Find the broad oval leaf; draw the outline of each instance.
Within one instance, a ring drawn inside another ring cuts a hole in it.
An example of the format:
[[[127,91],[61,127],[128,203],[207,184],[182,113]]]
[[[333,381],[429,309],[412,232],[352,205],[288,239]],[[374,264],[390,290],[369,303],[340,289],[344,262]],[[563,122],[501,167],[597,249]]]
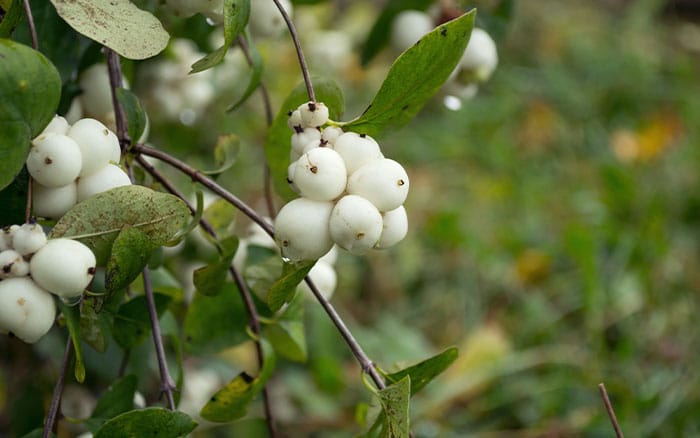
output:
[[[239,34],[245,27],[248,22],[250,11],[250,0],[224,0],[223,4],[224,10],[224,42],[221,47],[207,55],[193,64],[190,73],[195,73],[203,71],[213,67],[222,62],[229,48]]]
[[[387,128],[397,128],[406,124],[415,116],[429,98],[434,95],[457,65],[468,43],[474,23],[475,9],[434,29],[396,59],[375,98],[362,115],[354,120],[342,124],[343,129],[375,136]]]
[[[9,9],[6,5],[2,5],[4,15],[0,21],[0,38],[9,38],[15,29],[17,25],[21,22],[24,17],[24,8],[21,0],[9,0]]]
[[[458,357],[458,348],[451,347],[434,356],[419,363],[394,373],[389,374],[385,377],[391,382],[397,382],[407,376],[411,376],[411,396],[424,387],[432,380],[448,368]]]
[[[235,283],[226,283],[219,294],[212,296],[208,296],[201,294],[196,294],[188,309],[184,324],[185,350],[193,354],[202,354],[215,353],[227,347],[236,345],[249,339],[246,330],[248,322],[248,316]]]
[[[145,130],[148,123],[146,114],[137,96],[129,90],[124,88],[117,88],[116,91],[118,100],[125,114],[127,120],[128,134],[132,142],[135,143],[139,141]]]
[[[223,252],[218,260],[210,264],[195,270],[193,276],[194,284],[197,292],[204,295],[213,296],[219,294],[222,290],[226,282],[232,261],[238,247],[238,241],[237,237],[233,236],[222,241],[220,245]]]
[[[154,247],[147,235],[138,229],[127,225],[118,233],[113,243],[110,256],[106,266],[106,274],[105,285],[108,293],[128,286],[132,281],[138,277],[148,262]]]
[[[134,406],[133,398],[136,391],[138,381],[135,375],[128,375],[113,382],[110,386],[100,397],[90,419],[99,424],[120,414],[133,410]]]
[[[60,300],[57,300],[59,309],[64,316],[69,332],[74,349],[75,355],[75,359],[74,372],[76,380],[81,383],[84,381],[86,372],[83,358],[81,337],[80,330],[80,314],[77,306],[70,306],[64,303]]]
[[[50,122],[58,106],[61,89],[61,82],[59,74],[51,62],[40,53],[27,46],[5,39],[0,39],[0,189],[6,187],[17,175],[23,166],[31,144],[31,139],[40,133],[43,128]]]
[[[190,417],[182,412],[153,407],[142,409],[126,412],[106,422],[95,434],[95,438],[138,438],[142,437],[163,438],[175,438],[187,435],[198,425]]]
[[[149,12],[140,9],[128,0],[51,0],[59,15],[77,32],[113,50],[123,57],[136,60],[144,59],[154,56],[162,51],[168,43],[169,36],[158,19]]]
[[[131,348],[139,344],[145,340],[149,334],[151,330],[150,318],[145,295],[139,295],[121,305],[118,311],[114,317],[113,334],[114,339],[121,347],[126,349]],[[153,296],[156,309],[156,313],[160,316],[167,308],[171,301],[171,297],[154,292]]]
[[[304,303],[305,297],[301,294],[297,294],[287,307],[282,315],[273,323],[265,326],[263,330],[263,334],[269,341],[274,349],[279,355],[292,361],[301,362],[306,362],[308,355],[308,351],[305,333],[304,316]]]
[[[78,240],[90,247],[96,255],[98,265],[103,265],[107,262],[114,241],[123,228],[127,226],[137,229],[149,238],[153,246],[160,246],[169,242],[187,222],[190,216],[190,211],[185,203],[173,195],[157,192],[142,186],[133,185],[115,188],[93,196],[75,206],[61,218],[50,233],[51,238],[66,237]]]
[[[275,190],[281,197],[288,201],[298,196],[289,186],[287,182],[287,171],[290,161],[291,137],[293,133],[287,126],[288,113],[309,100],[304,83],[297,86],[284,101],[269,130],[265,146],[265,154]],[[312,78],[317,100],[323,102],[328,106],[331,119],[338,120],[344,110],[344,99],[342,91],[335,81],[328,79]]]
[[[409,426],[409,405],[411,386],[411,379],[408,375],[397,382],[379,391],[378,394],[383,410],[385,417],[385,426],[386,436],[394,438],[408,438],[410,429]]]
[[[284,263],[282,273],[279,279],[273,283],[268,292],[267,297],[267,302],[270,309],[275,312],[281,308],[286,303],[290,302],[295,297],[296,289],[300,282],[304,280],[315,263],[315,261],[308,261],[300,264]]]

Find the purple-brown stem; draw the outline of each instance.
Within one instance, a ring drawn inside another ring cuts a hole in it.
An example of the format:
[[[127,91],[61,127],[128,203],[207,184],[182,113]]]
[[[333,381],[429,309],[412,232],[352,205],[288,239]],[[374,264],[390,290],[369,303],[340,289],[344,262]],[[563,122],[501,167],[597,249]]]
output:
[[[69,335],[66,343],[59,376],[55,385],[51,401],[44,425],[42,436],[44,438],[49,438],[53,432],[58,414],[59,409],[70,357],[73,350],[73,345],[71,336]]]

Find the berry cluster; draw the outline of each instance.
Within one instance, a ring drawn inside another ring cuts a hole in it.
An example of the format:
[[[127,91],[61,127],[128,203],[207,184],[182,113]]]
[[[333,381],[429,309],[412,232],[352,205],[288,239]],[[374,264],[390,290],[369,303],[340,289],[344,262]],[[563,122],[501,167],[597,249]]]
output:
[[[11,333],[26,342],[31,343],[38,341],[53,325],[56,311],[54,302],[49,292],[63,298],[69,298],[81,295],[92,279],[95,271],[96,261],[95,256],[89,248],[78,241],[62,238],[48,240],[41,226],[37,224],[11,225],[0,231],[0,333]]]
[[[403,204],[408,194],[409,178],[400,163],[384,157],[377,142],[368,135],[344,131],[336,126],[321,127],[328,122],[328,108],[321,102],[307,102],[291,113],[287,124],[294,130],[291,141],[290,165],[288,169],[288,183],[302,196],[286,204],[279,212],[275,222],[275,236],[284,257],[293,261],[318,259],[329,251],[334,243],[352,254],[361,255],[374,248],[388,248],[403,239],[407,231],[407,217]]]
[[[73,205],[95,194],[117,187],[131,184],[129,176],[118,166],[121,156],[121,150],[117,136],[97,120],[88,118],[79,120],[71,126],[63,117],[55,116],[41,134],[34,139],[26,161],[26,166],[33,179],[33,211],[36,216],[55,219],[64,215]]]

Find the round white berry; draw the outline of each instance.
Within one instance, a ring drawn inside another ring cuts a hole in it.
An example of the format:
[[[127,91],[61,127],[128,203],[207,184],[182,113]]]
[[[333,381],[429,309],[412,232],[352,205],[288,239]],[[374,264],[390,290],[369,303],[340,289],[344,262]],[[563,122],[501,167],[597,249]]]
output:
[[[402,52],[412,46],[424,35],[433,29],[433,23],[431,18],[425,12],[414,10],[404,10],[395,17],[392,24],[391,33],[391,45],[397,52]]]
[[[81,169],[82,159],[80,149],[74,140],[64,135],[49,132],[41,134],[32,141],[32,145],[26,162],[27,168],[33,179],[44,186],[57,187],[69,184],[77,177]]]
[[[319,257],[319,262],[322,262],[328,264],[332,266],[336,263],[338,255],[338,249],[337,245],[333,245],[333,247],[324,255],[320,258]]]
[[[13,277],[19,277],[28,275],[29,271],[29,264],[20,253],[12,249],[8,249],[0,252],[0,279],[5,279]]]
[[[39,286],[61,297],[68,298],[81,295],[92,279],[95,273],[96,261],[94,254],[87,246],[78,241],[64,238],[50,239],[45,246],[35,253],[30,262],[30,274]]]
[[[81,102],[83,113],[93,117],[101,117],[109,112],[113,110],[111,91],[107,65],[102,63],[98,63],[89,67],[79,74],[78,83],[83,92],[78,96]]]
[[[348,175],[352,174],[356,170],[366,163],[378,159],[383,158],[380,148],[377,142],[369,136],[352,132],[348,132],[339,136],[335,141],[334,150],[339,153],[345,162]]]
[[[108,164],[111,158],[113,158],[116,149],[120,149],[119,142],[115,134],[108,129],[104,124],[94,119],[86,118],[78,121],[72,126],[68,132],[68,136],[72,138],[78,145],[82,154],[82,166],[79,176],[87,176],[93,174]]]
[[[346,195],[337,202],[331,213],[329,225],[331,236],[335,243],[352,254],[361,255],[373,248],[380,237],[382,230],[382,216],[375,206],[363,197],[354,195]]]
[[[266,37],[278,37],[286,28],[286,24],[281,14],[273,1],[266,1],[256,0],[251,2],[251,7],[249,21],[251,32],[259,36]],[[293,6],[289,0],[280,0],[281,4],[291,18],[293,14]]]
[[[44,246],[47,241],[46,235],[40,224],[29,224],[27,223],[20,226],[20,228],[15,231],[13,238],[13,247],[20,255],[29,255],[34,253]]]
[[[497,48],[495,42],[487,32],[479,28],[473,28],[470,39],[466,49],[462,56],[459,64],[460,68],[473,72],[477,80],[484,81],[489,78],[497,66],[498,60]]]
[[[55,115],[54,117],[44,129],[42,132],[43,133],[51,132],[65,135],[70,128],[69,124],[65,118],[58,115]]]
[[[288,167],[287,174],[287,182],[292,190],[296,193],[300,193],[300,191],[298,187],[294,181],[294,175],[296,168],[297,161],[293,161]]]
[[[333,203],[329,202],[315,201],[304,198],[297,198],[284,205],[275,219],[275,239],[281,250],[282,256],[293,261],[308,260],[314,260],[319,258],[329,251],[333,244],[329,231],[329,221]]]
[[[385,212],[393,210],[403,204],[407,197],[409,186],[409,180],[405,171],[401,165],[393,160],[384,158],[372,161],[364,165],[351,175],[348,180],[347,189],[348,193],[358,195],[364,197],[377,207],[380,211]]]
[[[339,127],[333,126],[329,126],[324,128],[321,134],[321,140],[325,141],[330,145],[334,145],[338,137],[343,134],[343,130]]]
[[[45,218],[56,219],[61,217],[77,203],[77,184],[73,182],[65,186],[57,187],[46,187],[36,183],[33,184],[32,200],[33,212],[36,216]]]
[[[13,237],[15,232],[19,227],[19,225],[14,225],[0,229],[0,252],[9,249],[13,249],[12,245]]]
[[[401,206],[396,209],[387,212],[383,214],[383,228],[382,233],[375,247],[378,249],[383,249],[391,247],[402,240],[406,236],[408,229],[408,221],[405,207]]]
[[[83,111],[82,104],[79,98],[77,97],[72,99],[70,106],[68,110],[65,115],[66,121],[70,124],[72,124],[83,118]]]
[[[306,153],[296,162],[293,180],[296,186],[299,188],[301,195],[309,199],[319,201],[329,201],[334,199],[341,195],[345,189],[347,181],[347,175],[343,159],[338,153],[333,150],[328,148],[319,147],[312,149]]]
[[[304,128],[303,130],[294,132],[291,138],[291,146],[290,159],[295,156],[300,157],[303,153],[306,146],[310,143],[316,142],[320,145],[321,131],[315,128]],[[296,161],[294,158],[290,161]]]
[[[88,176],[79,178],[77,185],[77,191],[78,203],[94,195],[111,189],[117,187],[131,185],[130,177],[118,166],[113,164],[108,164],[97,172]]]
[[[334,268],[327,263],[323,262],[320,259],[307,274],[323,297],[328,300],[332,297],[337,285],[337,275]],[[306,281],[302,281],[297,288],[298,293],[304,293],[307,298],[316,299]]]
[[[0,332],[10,332],[25,342],[33,343],[39,340],[53,326],[56,310],[52,296],[27,277],[5,279],[0,284]]]
[[[302,120],[301,113],[299,110],[295,110],[289,113],[289,117],[287,121],[287,124],[290,129],[296,131],[296,128],[302,128]]]
[[[319,127],[325,124],[329,118],[329,109],[323,102],[312,102],[310,101],[299,106],[297,109],[300,113],[303,127]]]

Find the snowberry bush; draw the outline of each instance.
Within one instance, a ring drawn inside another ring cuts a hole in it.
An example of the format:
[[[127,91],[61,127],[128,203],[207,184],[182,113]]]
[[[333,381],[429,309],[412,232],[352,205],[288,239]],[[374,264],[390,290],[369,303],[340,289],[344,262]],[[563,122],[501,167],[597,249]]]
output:
[[[455,348],[393,373],[373,362],[328,299],[344,287],[338,248],[350,259],[398,245],[407,236],[410,174],[379,142],[391,130],[405,126],[448,79],[472,72],[476,81],[486,80],[497,64],[494,42],[480,34],[478,48],[469,43],[476,12],[461,13],[443,24],[417,10],[399,14],[391,30],[379,18],[362,56],[364,62],[390,41],[401,51],[363,114],[343,120],[344,94],[333,78],[311,76],[293,19],[298,16],[314,30],[304,5],[293,12],[287,0],[244,0],[139,2],[143,9],[130,2],[8,2],[3,3],[0,18],[0,190],[8,208],[0,218],[0,332],[39,346],[30,354],[41,354],[64,342],[65,351],[45,361],[60,376],[41,427],[45,436],[56,430],[107,436],[185,436],[195,429],[226,424],[230,433],[250,436],[238,419],[261,416],[271,437],[292,421],[284,412],[284,389],[269,388],[282,384],[291,362],[317,365],[316,333],[306,332],[304,311],[319,315],[337,331],[364,376],[368,390],[358,408],[356,430],[399,437],[409,437],[409,398],[456,359]],[[236,150],[263,142],[264,214],[242,201],[252,197],[225,179],[237,162]],[[61,419],[61,399],[67,375],[101,396],[89,418]],[[287,82],[269,88],[264,67],[279,61],[300,69],[305,82],[293,89]],[[246,128],[234,133],[213,122],[227,117],[244,119]],[[332,58],[332,39],[315,38],[313,52]],[[230,53],[245,59],[244,71],[228,71]],[[147,408],[134,406],[137,388],[146,395]],[[197,376],[209,374],[208,385],[196,386]],[[235,224],[235,215],[251,222],[247,228]],[[208,40],[219,44],[210,54],[204,52]],[[3,339],[15,351],[28,347]],[[184,149],[191,154],[188,163],[178,158]],[[174,150],[171,143],[186,143],[186,147]],[[221,86],[228,76],[236,83]],[[339,40],[356,41],[357,34]],[[211,199],[204,203],[203,188]]]

